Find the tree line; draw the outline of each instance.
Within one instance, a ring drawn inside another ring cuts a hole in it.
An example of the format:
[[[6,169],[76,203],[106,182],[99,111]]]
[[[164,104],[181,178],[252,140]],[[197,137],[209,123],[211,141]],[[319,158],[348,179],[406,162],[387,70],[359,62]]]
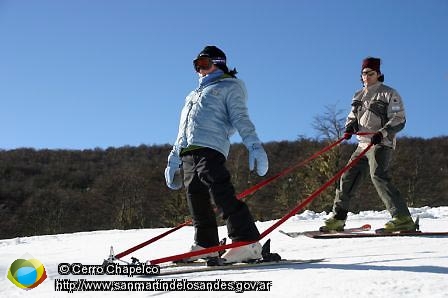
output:
[[[65,233],[106,229],[125,229],[167,227],[175,226],[189,218],[184,191],[172,191],[166,187],[163,173],[171,145],[162,145],[83,150],[38,150],[27,148],[0,151],[0,239],[34,235]],[[411,207],[448,205],[448,136],[428,139],[404,137],[398,139],[398,144],[391,167],[392,178]],[[355,144],[345,142],[304,166],[276,180],[244,199],[251,209],[256,220],[262,221],[280,218],[332,177],[347,161],[354,148]],[[329,144],[329,140],[301,138],[295,141],[272,142],[264,144],[270,160],[270,168],[266,177],[259,177],[249,172],[247,149],[241,144],[233,144],[227,165],[232,175],[232,180],[238,193],[304,160]],[[368,178],[352,202],[351,211],[356,212],[363,210],[384,210],[383,206]],[[318,212],[330,211],[337,183],[334,183],[315,199],[308,209]]]

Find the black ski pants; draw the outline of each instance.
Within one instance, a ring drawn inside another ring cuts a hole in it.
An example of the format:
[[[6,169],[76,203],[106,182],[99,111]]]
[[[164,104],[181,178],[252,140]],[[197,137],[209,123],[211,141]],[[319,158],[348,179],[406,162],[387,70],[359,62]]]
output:
[[[225,166],[225,159],[224,155],[217,151],[209,148],[200,148],[182,154],[182,158],[184,175],[184,183],[186,190],[188,207],[192,217],[195,230],[195,243],[203,247],[211,247],[219,244],[219,240],[216,217],[213,204],[217,207],[218,211],[226,221],[229,238],[233,241],[249,241],[259,239],[260,234],[255,224],[252,216],[246,204],[236,198],[234,188],[231,182],[230,175]]]

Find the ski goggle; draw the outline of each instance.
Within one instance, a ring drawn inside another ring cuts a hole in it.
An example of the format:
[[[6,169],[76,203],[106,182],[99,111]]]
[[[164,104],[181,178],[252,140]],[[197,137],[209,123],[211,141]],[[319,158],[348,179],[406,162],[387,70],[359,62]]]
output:
[[[377,71],[371,70],[369,71],[365,71],[361,72],[361,75],[364,76],[369,76],[369,77],[374,75],[376,72]]]
[[[211,68],[213,64],[213,63],[212,59],[206,56],[201,56],[203,57],[198,57],[197,59],[193,60],[193,65],[196,72],[198,72],[201,70],[199,69],[207,70]]]

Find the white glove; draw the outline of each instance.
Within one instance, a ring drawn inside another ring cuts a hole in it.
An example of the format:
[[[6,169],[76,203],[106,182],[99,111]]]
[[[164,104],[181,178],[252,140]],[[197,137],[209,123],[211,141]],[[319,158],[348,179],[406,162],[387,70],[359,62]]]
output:
[[[249,167],[250,171],[254,170],[256,163],[256,169],[257,173],[259,176],[263,176],[267,173],[268,169],[268,158],[266,153],[263,147],[260,143],[254,143],[248,147],[249,153]]]
[[[171,152],[168,157],[168,164],[165,170],[165,177],[166,183],[168,187],[174,190],[179,190],[182,186],[182,177],[180,169],[182,162],[180,158],[177,154],[172,151]]]

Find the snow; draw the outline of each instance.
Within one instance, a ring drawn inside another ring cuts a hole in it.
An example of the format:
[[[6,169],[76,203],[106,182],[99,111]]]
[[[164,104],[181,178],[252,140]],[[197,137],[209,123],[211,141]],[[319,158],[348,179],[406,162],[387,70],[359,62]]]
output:
[[[271,239],[271,250],[278,253],[284,258],[296,259],[325,258],[324,262],[318,263],[254,269],[208,272],[170,276],[135,277],[103,275],[58,275],[58,267],[59,263],[81,263],[85,265],[99,265],[108,256],[110,245],[118,253],[160,234],[169,229],[141,229],[139,230],[117,230],[84,232],[78,233],[28,237],[0,240],[0,272],[4,273],[0,278],[0,297],[101,297],[106,295],[112,297],[122,297],[127,294],[136,297],[146,297],[162,295],[166,297],[211,297],[279,297],[448,297],[448,237],[398,237],[319,240],[305,237],[290,238],[275,230],[266,237]],[[117,281],[154,281],[159,278],[165,281],[177,280],[198,281],[273,281],[269,292],[259,292],[247,291],[238,294],[234,291],[194,292],[167,291],[123,292],[79,292],[69,293],[55,290],[55,279]],[[28,291],[20,290],[5,277],[12,262],[28,253],[43,263],[46,269],[48,277],[41,285]],[[190,227],[184,227],[178,231],[125,257],[128,261],[133,256],[143,261],[186,252],[191,244],[194,230]],[[420,216],[420,226],[423,231],[448,231],[448,207],[440,207],[434,208],[411,208],[412,216]],[[301,231],[317,229],[328,214],[306,211],[291,218],[278,228],[287,231]],[[349,214],[347,227],[355,227],[369,222],[373,229],[382,227],[389,218],[388,212],[363,211],[358,214]],[[267,229],[274,221],[256,223],[261,232]],[[227,237],[225,227],[220,227],[220,237]]]

